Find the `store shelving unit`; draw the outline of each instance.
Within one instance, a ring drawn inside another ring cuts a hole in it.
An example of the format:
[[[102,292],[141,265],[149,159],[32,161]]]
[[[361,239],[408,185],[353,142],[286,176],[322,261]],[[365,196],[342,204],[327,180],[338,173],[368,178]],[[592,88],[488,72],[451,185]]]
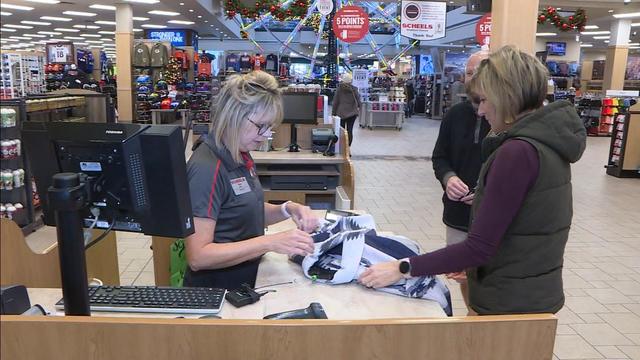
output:
[[[583,98],[579,100],[577,106],[576,104],[576,109],[584,124],[588,134],[596,135],[600,124],[600,120],[602,109],[602,102],[601,98],[597,97],[598,98]]]
[[[2,109],[2,126],[0,130],[0,141],[2,145],[2,154],[0,158],[0,167],[2,171],[2,187],[0,191],[0,202],[3,208],[2,217],[10,218],[14,221],[27,233],[34,231],[36,224],[34,212],[34,193],[31,173],[26,158],[26,150],[22,144],[20,128],[22,123],[26,120],[27,107],[23,98],[13,100],[0,100],[0,109]],[[39,206],[39,201],[35,205]]]
[[[3,53],[1,66],[2,70],[2,78],[0,82],[0,98],[5,99],[10,99],[43,93],[46,91],[44,71],[44,56],[37,54],[32,55],[28,54]]]
[[[623,107],[619,113],[615,116],[612,132],[610,148],[606,170],[607,174],[618,177],[633,177],[640,178],[640,108],[635,109],[635,111],[629,111],[629,107]]]

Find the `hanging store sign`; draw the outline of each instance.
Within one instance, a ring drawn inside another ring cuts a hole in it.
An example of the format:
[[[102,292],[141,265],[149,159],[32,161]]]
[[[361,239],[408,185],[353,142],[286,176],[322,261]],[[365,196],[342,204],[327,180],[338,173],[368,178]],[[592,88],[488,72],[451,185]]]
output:
[[[359,41],[369,32],[369,18],[367,13],[361,8],[357,6],[344,6],[336,12],[333,21],[333,31],[338,39],[345,42],[352,43]]]
[[[433,40],[445,37],[446,25],[446,2],[434,2],[424,1],[402,0],[401,30],[401,35],[412,39],[421,40]]]
[[[478,44],[483,45],[490,45],[491,27],[492,22],[491,13],[487,13],[479,19],[476,25],[475,33]]]
[[[164,30],[159,31],[157,30],[152,30],[148,32],[147,38],[153,40],[170,42],[174,46],[186,46],[186,32],[183,30],[172,30],[168,31]]]
[[[366,69],[354,69],[352,73],[352,85],[356,87],[361,89],[370,87],[369,86],[368,75],[368,70]]]
[[[321,14],[325,16],[330,14],[332,12],[333,8],[333,1],[331,0],[318,0],[317,4],[317,8],[320,13]]]

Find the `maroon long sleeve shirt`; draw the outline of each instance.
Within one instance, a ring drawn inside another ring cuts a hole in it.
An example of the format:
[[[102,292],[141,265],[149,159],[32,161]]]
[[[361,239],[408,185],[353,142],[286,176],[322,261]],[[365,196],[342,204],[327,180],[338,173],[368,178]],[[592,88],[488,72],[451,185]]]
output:
[[[539,169],[539,161],[536,149],[526,141],[517,139],[505,142],[497,151],[496,157],[486,176],[485,195],[477,211],[467,237],[465,241],[428,253],[410,258],[412,276],[432,275],[462,271],[467,268],[475,267],[483,265],[496,253],[502,239],[511,223],[517,214],[526,196],[538,177]]]

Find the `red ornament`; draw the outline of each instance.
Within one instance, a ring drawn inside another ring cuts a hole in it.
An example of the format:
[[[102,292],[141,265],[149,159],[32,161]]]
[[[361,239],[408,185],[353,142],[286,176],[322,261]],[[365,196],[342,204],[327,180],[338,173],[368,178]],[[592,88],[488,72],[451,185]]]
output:
[[[276,8],[273,4],[270,8],[270,12],[272,13],[276,12]]]
[[[573,21],[574,17],[573,16],[569,16],[568,20],[569,18],[569,21]]]
[[[235,17],[236,13],[237,12],[233,10],[229,10],[231,11],[228,11],[228,17],[232,18]]]
[[[563,25],[562,23],[562,28],[563,30],[567,30],[569,27],[569,25],[565,23]]]
[[[539,21],[542,22],[544,22],[546,20],[546,16],[542,14],[539,16]]]
[[[548,13],[551,14],[555,13],[556,11],[556,9],[552,7],[548,7],[547,10]]]

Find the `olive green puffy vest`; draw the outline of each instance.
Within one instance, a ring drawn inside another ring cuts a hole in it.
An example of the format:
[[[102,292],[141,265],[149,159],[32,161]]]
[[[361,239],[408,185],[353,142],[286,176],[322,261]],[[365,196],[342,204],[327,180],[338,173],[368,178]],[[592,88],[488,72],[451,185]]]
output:
[[[469,298],[471,307],[480,314],[498,314],[556,312],[562,308],[564,301],[562,278],[563,255],[572,219],[572,195],[570,163],[580,159],[586,145],[586,132],[572,107],[561,102],[552,104],[521,119],[508,131],[498,136],[489,136],[483,143],[483,154],[486,159],[481,169],[472,211],[472,220],[476,215],[484,196],[486,176],[496,156],[498,148],[507,140],[516,139],[525,140],[536,148],[539,160],[539,175],[501,241],[496,254],[485,264],[467,271],[469,286]]]

